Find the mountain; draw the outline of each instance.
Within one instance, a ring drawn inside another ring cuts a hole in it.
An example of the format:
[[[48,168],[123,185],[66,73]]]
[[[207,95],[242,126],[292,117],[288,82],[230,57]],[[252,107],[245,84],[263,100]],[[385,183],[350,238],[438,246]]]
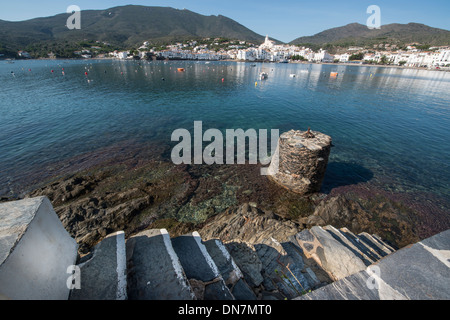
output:
[[[384,43],[395,44],[400,46],[411,43],[417,43],[431,45],[450,45],[450,31],[442,29],[434,28],[421,24],[416,23],[400,24],[392,24],[384,25],[379,29],[370,29],[366,26],[358,23],[353,23],[341,27],[329,29],[312,36],[300,37],[290,42],[290,44],[310,44],[322,46],[327,45],[343,46],[356,45],[370,45]]]
[[[39,18],[18,22],[0,21],[0,46],[12,50],[23,49],[27,46],[38,43],[46,42],[50,43],[55,42],[73,43],[77,41],[98,41],[107,42],[115,46],[122,47],[140,46],[144,40],[159,43],[209,37],[219,37],[251,41],[259,43],[264,41],[264,37],[252,31],[233,20],[222,15],[214,16],[205,16],[185,9],[181,10],[168,7],[154,7],[130,5],[101,10],[91,10],[81,11],[81,30],[70,30],[65,26],[70,14],[65,13],[49,17]]]

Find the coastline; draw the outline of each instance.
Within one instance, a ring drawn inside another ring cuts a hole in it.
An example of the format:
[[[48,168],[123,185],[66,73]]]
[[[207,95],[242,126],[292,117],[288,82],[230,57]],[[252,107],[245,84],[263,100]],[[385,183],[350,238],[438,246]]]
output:
[[[131,235],[150,228],[166,228],[171,234],[179,235],[200,229],[207,223],[211,223],[223,212],[233,210],[246,203],[265,211],[272,212],[285,221],[289,221],[301,228],[329,225],[348,228],[354,232],[367,232],[377,234],[399,247],[424,239],[450,227],[450,219],[443,208],[449,205],[434,196],[385,191],[369,182],[364,183],[334,186],[329,191],[326,186],[319,192],[300,197],[296,194],[271,182],[266,176],[261,176],[259,165],[214,165],[210,166],[194,165],[175,165],[162,155],[167,151],[159,146],[145,145],[119,145],[114,148],[105,148],[73,159],[59,164],[39,183],[17,198],[34,197],[44,195],[49,198],[67,230],[80,242],[82,251],[86,252],[109,233],[122,230]],[[15,199],[1,198],[1,202]],[[122,153],[113,153],[120,149]],[[423,203],[424,198],[430,203]]]
[[[125,146],[115,145],[110,149],[97,150],[39,170],[35,176],[27,175],[43,183],[37,188],[33,187],[27,195],[48,195],[67,227],[82,238],[86,245],[93,244],[104,235],[112,231],[127,228],[128,234],[156,225],[185,231],[202,225],[204,219],[212,219],[225,210],[231,210],[244,203],[256,204],[259,208],[272,211],[279,215],[304,227],[331,221],[335,225],[372,233],[379,233],[401,246],[432,235],[442,227],[450,225],[447,214],[441,208],[449,208],[447,202],[439,208],[440,200],[425,194],[419,194],[422,203],[411,195],[395,191],[391,192],[369,183],[340,184],[329,186],[327,191],[300,198],[274,186],[259,175],[257,166],[215,167],[176,166],[166,159],[153,159],[158,153],[156,145],[132,148],[127,141]],[[72,59],[84,61],[76,64],[81,65],[96,60],[117,60],[112,58],[90,59]],[[329,208],[333,215],[325,217],[324,210],[315,214],[317,208]],[[102,162],[123,152],[122,147],[127,151],[126,156]],[[107,222],[110,216],[115,216],[118,221]],[[133,60],[128,66],[135,67],[139,61]],[[68,59],[42,59],[55,61]],[[152,154],[144,151],[153,150]],[[339,216],[340,211],[345,215]],[[350,64],[360,66],[368,65]]]
[[[263,63],[274,64],[292,64],[315,65],[345,66],[368,67],[393,68],[403,70],[418,70],[427,71],[450,72],[450,68],[442,68],[438,69],[434,68],[414,67],[393,65],[386,65],[368,64],[354,63],[314,62],[310,62],[292,61],[287,63],[283,63],[267,61],[250,61],[230,59],[216,60],[203,60],[181,59],[170,59],[167,61],[188,61],[211,62],[226,62],[245,63],[254,64],[258,63],[263,64]],[[2,61],[59,61],[71,60],[69,61],[93,61],[100,60],[123,61],[155,61],[153,60],[142,60],[124,59],[120,59],[113,57],[98,57],[94,58],[87,59],[81,58],[55,58],[57,59],[49,58],[25,59],[0,59],[0,63]],[[166,61],[164,60],[157,60],[160,61]]]

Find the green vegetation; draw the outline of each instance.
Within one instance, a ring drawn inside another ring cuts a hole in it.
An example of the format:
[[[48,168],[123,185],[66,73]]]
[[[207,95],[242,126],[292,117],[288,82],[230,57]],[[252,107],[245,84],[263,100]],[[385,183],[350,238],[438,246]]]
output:
[[[101,53],[103,48],[102,43],[109,43],[111,51],[117,49],[122,50],[132,47],[140,47],[144,41],[149,41],[151,46],[162,46],[170,43],[181,42],[192,39],[203,39],[209,37],[213,40],[219,37],[217,49],[230,39],[239,39],[256,43],[262,43],[264,38],[233,20],[223,16],[205,16],[186,10],[181,10],[165,7],[151,7],[130,5],[103,10],[87,10],[82,12],[81,30],[69,30],[65,25],[68,14],[64,14],[18,22],[0,21],[0,42],[9,53],[29,49],[34,57],[43,57],[52,51],[58,57],[73,57],[73,52],[83,49],[89,49],[91,44],[102,47],[97,52]]]
[[[362,53],[358,53],[356,54],[352,54],[349,58],[350,62],[351,61],[363,60],[364,56],[364,54]]]
[[[389,62],[386,56],[383,55],[380,60],[380,64],[384,65],[389,64]]]
[[[298,61],[296,60],[301,61],[307,61],[309,60],[304,57],[300,55],[293,55],[292,57],[291,55],[291,60]]]
[[[394,45],[399,48],[404,47],[412,43],[420,43],[424,45],[418,45],[418,49],[426,50],[431,46],[450,45],[450,31],[431,27],[421,24],[416,23],[383,25],[380,29],[369,29],[364,25],[356,23],[352,23],[342,27],[329,29],[312,36],[301,37],[294,40],[289,44],[299,45],[308,47],[317,51],[317,47],[326,49],[327,46],[334,48],[338,47],[347,48],[352,46],[369,47],[390,45]]]

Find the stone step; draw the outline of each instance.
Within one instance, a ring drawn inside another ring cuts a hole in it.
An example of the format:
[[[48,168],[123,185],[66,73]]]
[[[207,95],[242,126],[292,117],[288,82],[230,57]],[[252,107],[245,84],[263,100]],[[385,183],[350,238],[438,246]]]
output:
[[[358,235],[361,241],[362,241],[366,244],[372,248],[382,257],[389,255],[389,254],[393,252],[383,245],[370,234],[366,233],[367,232],[363,232]]]
[[[253,291],[245,281],[244,276],[225,246],[220,240],[216,239],[206,241],[202,242],[205,246],[209,254],[215,263],[222,277],[235,299],[240,300],[256,300],[257,298]]]
[[[294,249],[290,244],[286,243],[284,246],[274,239],[264,239],[261,243],[255,245],[256,252],[262,264],[264,281],[263,283],[266,290],[278,290],[286,299],[291,299],[300,295],[304,294],[311,289],[311,285],[305,276],[305,266],[301,254]],[[292,254],[288,254],[287,250]]]
[[[339,230],[330,225],[323,227],[323,229],[330,233],[333,237],[334,238],[343,245],[345,246],[351,251],[359,258],[363,261],[366,266],[373,264],[376,260],[366,254],[365,254],[363,250],[361,250],[360,246],[356,245],[347,237]]]
[[[353,233],[348,229],[344,227],[340,229],[341,233],[345,236],[356,246],[369,257],[374,261],[377,261],[383,257],[381,255],[377,253],[377,251],[363,241],[356,235]]]
[[[403,248],[387,256],[365,270],[318,289],[297,299],[308,300],[399,300],[403,299],[418,300],[450,300],[450,229],[415,244]]]
[[[387,249],[391,251],[391,253],[395,252],[398,248],[396,248],[393,246],[389,244],[379,236],[376,234],[371,235],[382,245],[387,248]]]
[[[384,286],[380,289],[372,288],[373,281],[370,274],[365,270],[340,280],[300,297],[299,297],[294,300],[386,300],[406,300],[406,297],[386,286]]]
[[[301,251],[298,246],[294,243],[290,241],[281,243],[282,247],[290,258],[293,259],[300,269],[302,274],[307,279],[307,283],[302,284],[304,290],[309,290],[307,289],[313,290],[318,287],[321,283],[316,275],[312,269],[306,266],[303,259],[303,255]]]
[[[103,240],[95,246],[92,253],[82,258],[77,266],[79,269],[79,278],[75,277],[74,282],[74,287],[71,291],[69,300],[127,300],[127,294],[126,253],[125,246],[125,235],[123,230],[109,235]]]
[[[362,260],[344,245],[338,241],[328,232],[321,227],[315,226],[310,229],[303,230],[293,237],[307,259],[312,258],[323,270],[327,272],[330,278],[335,281],[341,279],[365,269],[367,267]]]
[[[264,279],[261,273],[262,271],[262,264],[257,254],[253,245],[244,241],[238,240],[233,240],[224,244],[226,248],[241,271],[247,284],[251,287],[254,288],[260,287],[264,280]]]
[[[174,249],[179,258],[188,280],[198,300],[233,300],[234,298],[221,275],[218,268],[205,247],[198,232],[195,232],[174,238],[171,241]]]
[[[128,275],[127,279],[128,283],[128,298],[131,300],[194,300],[195,296],[178,257],[174,250],[168,233],[166,229],[151,229],[142,232],[131,237],[126,241]]]

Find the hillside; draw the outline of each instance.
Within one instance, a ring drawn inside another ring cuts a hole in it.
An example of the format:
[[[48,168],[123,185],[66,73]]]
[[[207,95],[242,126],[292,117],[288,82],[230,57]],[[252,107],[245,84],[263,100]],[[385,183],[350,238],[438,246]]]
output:
[[[289,43],[298,45],[303,44],[310,44],[323,46],[326,45],[343,46],[356,45],[360,46],[384,43],[394,44],[401,46],[411,43],[417,43],[431,45],[450,45],[450,31],[431,27],[421,24],[416,23],[402,24],[390,24],[381,26],[381,29],[376,29],[370,30],[364,25],[356,23],[352,23],[341,27],[329,29],[312,36],[300,37]]]
[[[70,30],[65,27],[69,14],[65,13],[49,17],[39,18],[17,22],[0,21],[0,48],[14,51],[24,49],[30,45],[46,43],[50,45],[56,43],[73,43],[79,41],[98,41],[107,42],[116,47],[123,48],[140,45],[144,41],[150,41],[157,44],[166,42],[209,37],[219,37],[252,41],[258,43],[264,41],[264,37],[252,31],[233,20],[223,16],[204,16],[185,9],[181,10],[167,7],[153,7],[130,5],[102,10],[87,10],[81,12],[81,30]]]

